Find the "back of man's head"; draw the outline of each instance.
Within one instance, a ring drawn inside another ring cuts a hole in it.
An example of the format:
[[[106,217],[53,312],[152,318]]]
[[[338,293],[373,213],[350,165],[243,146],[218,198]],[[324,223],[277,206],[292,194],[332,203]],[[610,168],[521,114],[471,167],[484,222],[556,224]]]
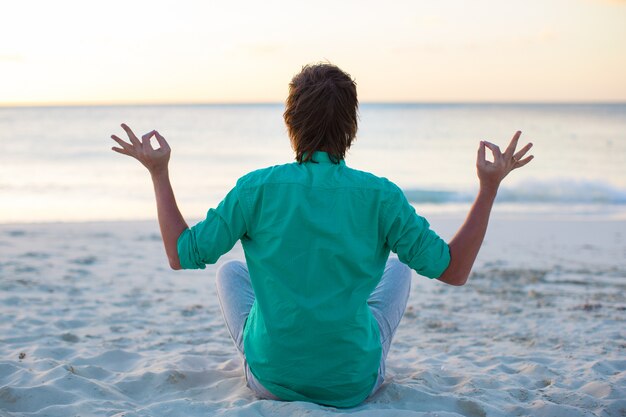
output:
[[[314,151],[326,151],[333,162],[338,163],[345,155],[356,135],[357,129],[357,117],[358,103],[356,89],[356,84],[349,75],[334,65],[325,63],[304,66],[299,74],[294,76],[289,86],[289,93],[284,114],[284,118],[293,147],[296,153],[296,160],[301,163],[310,160]]]

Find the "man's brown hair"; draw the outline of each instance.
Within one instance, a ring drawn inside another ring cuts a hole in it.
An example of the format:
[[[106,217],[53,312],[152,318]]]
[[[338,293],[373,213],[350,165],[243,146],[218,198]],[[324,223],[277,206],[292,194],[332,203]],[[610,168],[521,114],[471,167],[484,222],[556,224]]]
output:
[[[283,115],[293,147],[296,153],[296,159],[299,163],[310,161],[314,151],[324,151],[328,153],[332,162],[337,163],[344,158],[356,135],[357,129],[357,117],[358,103],[356,89],[356,84],[349,75],[334,65],[327,63],[305,65],[300,72],[294,76],[289,86],[289,95],[286,102],[286,108]]]

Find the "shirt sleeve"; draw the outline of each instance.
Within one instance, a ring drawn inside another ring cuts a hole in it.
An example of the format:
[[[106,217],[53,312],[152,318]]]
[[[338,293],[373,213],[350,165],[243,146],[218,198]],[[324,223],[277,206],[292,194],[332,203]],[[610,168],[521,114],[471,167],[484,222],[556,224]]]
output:
[[[180,262],[182,269],[204,269],[206,264],[213,264],[224,254],[230,250],[234,245],[246,232],[246,226],[236,188],[234,188],[215,209],[210,209],[205,219],[192,227],[183,231],[177,240],[177,248]]]
[[[425,218],[417,214],[399,188],[387,210],[387,243],[393,252],[397,254],[400,261],[406,264],[419,274],[431,278],[438,278],[448,267],[450,260],[449,245],[433,231]]]

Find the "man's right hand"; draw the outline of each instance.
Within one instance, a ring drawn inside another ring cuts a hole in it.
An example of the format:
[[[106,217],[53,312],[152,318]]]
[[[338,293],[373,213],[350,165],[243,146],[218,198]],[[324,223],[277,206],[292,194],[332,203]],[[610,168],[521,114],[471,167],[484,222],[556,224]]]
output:
[[[522,159],[534,144],[529,143],[516,153],[515,150],[517,146],[518,140],[521,135],[521,131],[517,131],[503,154],[499,147],[492,143],[485,141],[480,142],[477,159],[477,172],[480,182],[481,190],[496,192],[500,183],[512,170],[523,167],[533,159],[532,155]],[[490,149],[494,158],[493,162],[486,160],[486,148]]]
[[[486,232],[490,214],[500,183],[509,172],[525,165],[533,159],[532,155],[522,159],[531,147],[533,143],[529,143],[516,153],[515,150],[521,133],[519,130],[513,137],[505,152],[501,152],[498,146],[486,141],[481,141],[477,159],[477,170],[480,183],[480,189],[477,197],[464,223],[449,243],[450,257],[450,265],[438,279],[452,285],[464,285],[468,278],[472,267],[483,241]],[[494,162],[486,160],[486,148],[490,149],[494,157]]]

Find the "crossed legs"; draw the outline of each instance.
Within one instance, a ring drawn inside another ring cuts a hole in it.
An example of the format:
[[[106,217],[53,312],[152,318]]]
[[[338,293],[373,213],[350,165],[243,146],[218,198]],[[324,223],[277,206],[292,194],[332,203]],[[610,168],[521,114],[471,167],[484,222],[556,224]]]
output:
[[[255,298],[246,264],[240,261],[228,261],[217,270],[217,291],[221,309],[230,335],[244,362],[244,370],[248,387],[260,398],[271,399],[278,399],[261,385],[254,377],[250,371],[246,361],[243,346],[243,331],[246,320]],[[383,275],[379,283],[368,299],[368,304],[379,326],[382,348],[382,356],[377,380],[370,395],[374,394],[384,381],[386,358],[390,348],[393,337],[406,308],[410,290],[411,272],[409,268],[395,257],[391,257],[387,261]]]

